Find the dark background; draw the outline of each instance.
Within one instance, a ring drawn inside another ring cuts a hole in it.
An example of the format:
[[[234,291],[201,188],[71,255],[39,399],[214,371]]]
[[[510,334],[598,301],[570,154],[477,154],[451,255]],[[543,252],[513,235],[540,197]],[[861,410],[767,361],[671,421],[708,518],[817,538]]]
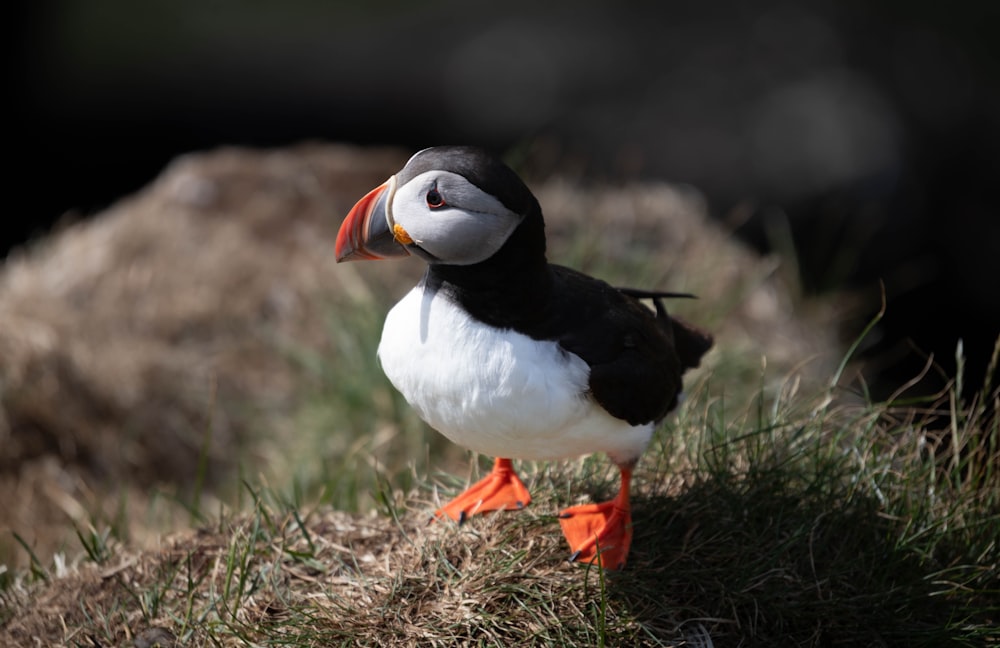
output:
[[[67,213],[83,217],[144,186],[177,154],[224,145],[280,146],[311,139],[420,148],[441,143],[475,143],[506,152],[527,174],[571,173],[583,180],[661,179],[694,185],[707,196],[712,214],[736,227],[739,235],[759,248],[794,253],[808,293],[851,287],[874,301],[844,325],[847,338],[873,313],[880,280],[888,291],[888,312],[865,348],[876,396],[884,396],[917,373],[930,352],[951,372],[957,338],[963,338],[970,385],[982,377],[1000,325],[1000,224],[995,189],[1000,149],[1000,2],[717,2],[689,6],[658,2],[510,2],[479,5],[465,1],[337,3],[308,0],[276,1],[29,2],[15,10],[12,44],[9,200],[0,251],[42,234]],[[931,392],[943,383],[932,376],[922,388]]]

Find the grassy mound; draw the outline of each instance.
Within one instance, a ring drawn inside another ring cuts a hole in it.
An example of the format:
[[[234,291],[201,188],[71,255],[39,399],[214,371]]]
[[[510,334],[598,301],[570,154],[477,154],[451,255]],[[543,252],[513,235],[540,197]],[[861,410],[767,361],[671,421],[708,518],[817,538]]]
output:
[[[348,514],[258,485],[246,484],[249,513],[223,513],[199,531],[169,537],[157,551],[132,552],[96,533],[80,535],[89,555],[77,566],[34,567],[34,577],[6,578],[1,639],[10,645],[49,644],[84,645],[276,645],[286,646],[633,645],[836,645],[981,646],[999,642],[1000,430],[990,410],[1000,396],[996,390],[964,405],[951,399],[916,406],[889,403],[837,405],[827,390],[803,394],[791,380],[771,399],[763,394],[735,412],[713,390],[713,375],[704,375],[677,418],[663,427],[637,470],[634,506],[635,537],[629,566],[618,574],[569,563],[554,513],[579,499],[606,497],[616,489],[614,472],[600,456],[569,463],[523,464],[521,470],[536,500],[526,511],[478,516],[462,526],[427,521],[436,504],[464,486],[455,477],[422,478],[405,494],[374,473],[378,513]]]

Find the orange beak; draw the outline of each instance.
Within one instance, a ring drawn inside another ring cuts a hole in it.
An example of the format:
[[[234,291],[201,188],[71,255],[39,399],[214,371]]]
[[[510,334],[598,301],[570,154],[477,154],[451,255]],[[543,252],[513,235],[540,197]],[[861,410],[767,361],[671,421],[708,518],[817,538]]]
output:
[[[393,228],[389,225],[388,203],[395,185],[394,177],[372,190],[355,204],[340,227],[335,244],[335,257],[337,262],[357,260],[375,260],[409,255],[408,251],[396,238]]]

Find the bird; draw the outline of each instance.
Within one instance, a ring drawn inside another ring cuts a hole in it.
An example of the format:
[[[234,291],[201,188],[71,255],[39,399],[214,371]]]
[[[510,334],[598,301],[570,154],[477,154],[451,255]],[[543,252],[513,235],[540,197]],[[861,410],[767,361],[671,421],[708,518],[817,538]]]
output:
[[[668,314],[662,299],[692,295],[618,287],[547,260],[544,218],[540,204],[521,178],[498,157],[483,149],[470,146],[438,146],[417,151],[398,172],[356,202],[338,230],[335,245],[336,262],[417,256],[427,263],[421,281],[388,311],[376,355],[383,371],[421,419],[456,444],[495,459],[489,474],[435,512],[434,519],[450,518],[460,524],[473,515],[489,511],[522,509],[531,503],[531,494],[516,472],[512,460],[556,461],[602,452],[620,469],[620,489],[610,501],[572,506],[558,513],[559,524],[571,551],[569,560],[615,570],[625,567],[632,541],[630,492],[633,470],[660,422],[677,406],[682,393],[682,373],[698,365],[713,343],[712,335]]]

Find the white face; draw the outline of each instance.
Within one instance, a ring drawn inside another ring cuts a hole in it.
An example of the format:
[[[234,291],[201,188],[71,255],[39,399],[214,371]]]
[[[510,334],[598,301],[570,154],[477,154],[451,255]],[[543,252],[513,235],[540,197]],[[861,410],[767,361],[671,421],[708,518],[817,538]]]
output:
[[[401,226],[417,245],[443,263],[455,265],[470,265],[486,260],[500,249],[523,218],[505,207],[499,200],[478,188],[461,175],[446,171],[435,170],[422,173],[401,186],[393,188],[387,207],[389,224]]]

